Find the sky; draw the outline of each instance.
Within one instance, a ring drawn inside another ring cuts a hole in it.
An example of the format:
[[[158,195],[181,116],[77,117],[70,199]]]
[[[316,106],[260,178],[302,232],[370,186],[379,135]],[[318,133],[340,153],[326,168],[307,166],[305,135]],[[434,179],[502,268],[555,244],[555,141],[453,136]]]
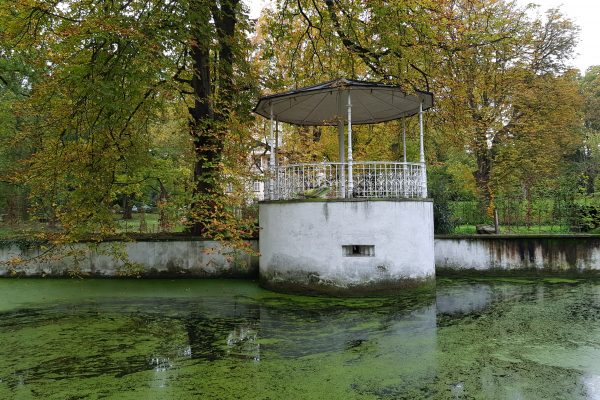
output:
[[[518,4],[525,6],[531,2],[540,6],[539,10],[542,12],[550,8],[560,8],[563,14],[574,21],[580,27],[579,38],[579,42],[576,49],[574,57],[571,63],[574,67],[579,68],[583,74],[588,67],[595,65],[600,65],[600,0],[517,0]],[[268,0],[243,0],[250,7],[250,17],[255,18],[259,16],[261,8],[270,2]]]

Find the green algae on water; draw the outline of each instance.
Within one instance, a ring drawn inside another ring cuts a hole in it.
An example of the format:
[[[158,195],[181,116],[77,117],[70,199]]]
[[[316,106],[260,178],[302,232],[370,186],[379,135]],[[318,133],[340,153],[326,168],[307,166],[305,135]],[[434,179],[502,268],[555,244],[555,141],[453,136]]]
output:
[[[262,290],[250,281],[88,280],[0,280],[0,399],[74,399],[78,398],[137,399],[428,399],[481,398],[490,399],[595,398],[600,384],[600,284],[558,279],[496,280],[439,279],[435,291],[387,297],[349,299],[283,295]]]

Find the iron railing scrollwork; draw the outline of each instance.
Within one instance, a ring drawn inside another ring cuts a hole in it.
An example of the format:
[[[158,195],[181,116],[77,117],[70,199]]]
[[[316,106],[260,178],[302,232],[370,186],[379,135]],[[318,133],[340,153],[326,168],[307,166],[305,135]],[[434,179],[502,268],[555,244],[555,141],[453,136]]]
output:
[[[353,189],[351,194],[343,192],[348,185],[343,182],[343,177],[347,176],[348,163],[340,163],[291,164],[275,167],[272,175],[267,177],[273,181],[272,200],[284,200],[308,198],[324,198],[337,199],[350,197],[357,198],[423,198],[426,190],[424,183],[423,165],[419,163],[387,162],[353,162]]]

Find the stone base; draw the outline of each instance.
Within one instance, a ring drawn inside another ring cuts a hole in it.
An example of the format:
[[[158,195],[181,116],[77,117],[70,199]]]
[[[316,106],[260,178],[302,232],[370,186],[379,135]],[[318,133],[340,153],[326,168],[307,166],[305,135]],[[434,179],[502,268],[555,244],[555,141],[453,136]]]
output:
[[[306,293],[350,294],[394,293],[408,288],[432,286],[435,276],[433,226],[433,210],[431,200],[354,200],[318,200],[262,202],[259,207],[260,211],[259,272],[261,284],[267,288],[279,291]]]
[[[264,288],[275,292],[308,295],[321,295],[351,297],[374,296],[392,296],[401,294],[412,293],[417,290],[433,291],[435,288],[435,276],[421,279],[407,279],[399,280],[381,281],[359,285],[345,286],[347,287],[338,286],[324,282],[317,281],[312,277],[307,280],[280,279],[269,277],[261,276],[259,282],[260,286]]]

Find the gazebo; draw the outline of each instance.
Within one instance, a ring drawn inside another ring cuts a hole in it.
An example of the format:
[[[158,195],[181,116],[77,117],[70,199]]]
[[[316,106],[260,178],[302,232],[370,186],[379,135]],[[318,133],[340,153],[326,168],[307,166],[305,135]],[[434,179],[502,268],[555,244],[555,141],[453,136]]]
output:
[[[423,137],[423,112],[433,106],[433,94],[422,91],[406,93],[400,86],[345,79],[338,79],[321,84],[263,97],[253,111],[270,119],[270,157],[266,200],[259,204],[260,236],[260,276],[262,285],[275,289],[306,292],[345,292],[391,290],[431,282],[434,277],[433,248],[433,220],[432,201],[428,199]],[[279,122],[305,126],[338,126],[338,162],[276,165],[275,127]],[[403,129],[403,161],[354,161],[352,149],[352,125],[376,124],[401,118]],[[405,119],[416,115],[419,119],[420,156],[418,162],[407,162]]]

